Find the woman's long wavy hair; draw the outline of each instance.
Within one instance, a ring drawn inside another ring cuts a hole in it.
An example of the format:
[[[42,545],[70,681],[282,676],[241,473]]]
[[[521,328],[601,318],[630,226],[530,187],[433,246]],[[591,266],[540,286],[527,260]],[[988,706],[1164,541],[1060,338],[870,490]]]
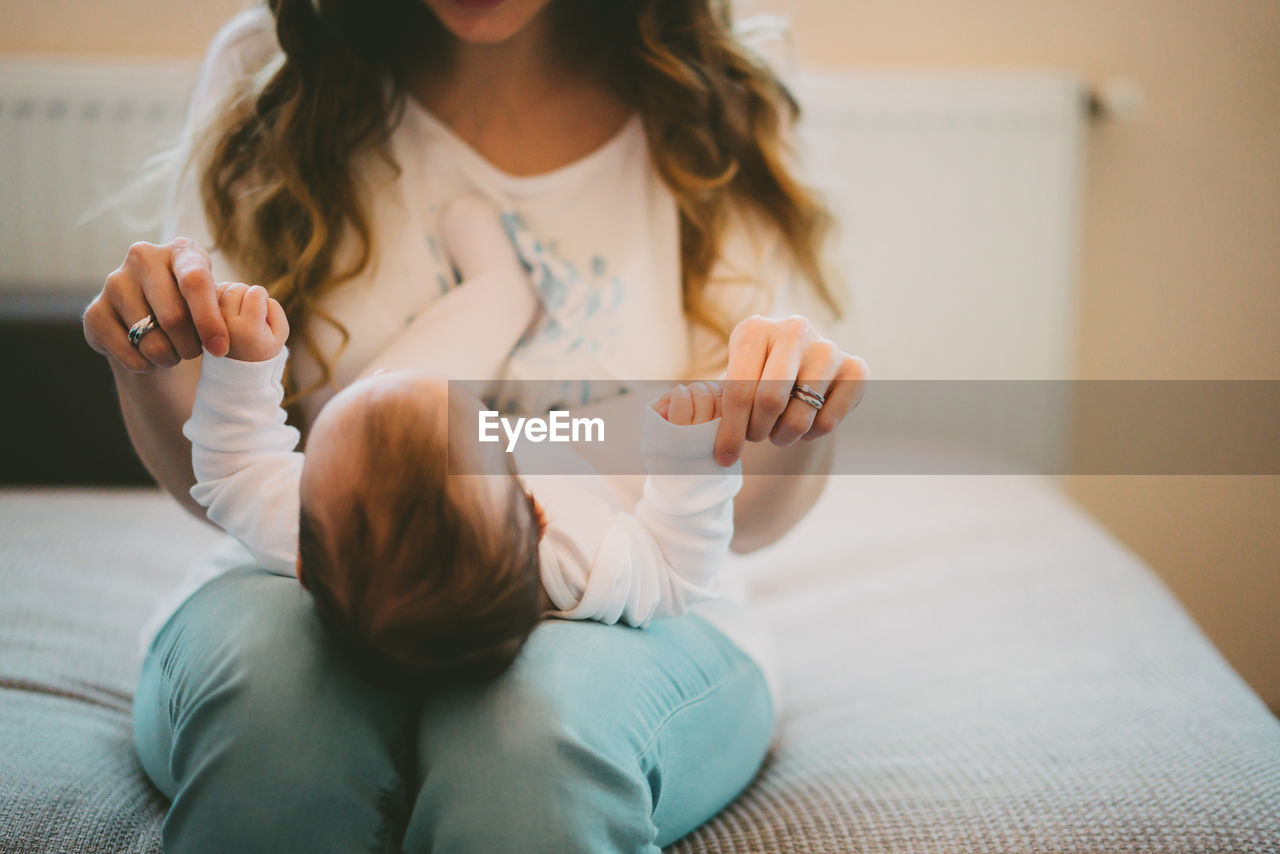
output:
[[[304,347],[322,369],[318,381],[301,390],[286,373],[290,420],[298,424],[297,400],[331,381],[335,353],[320,353],[310,325],[317,318],[338,328],[345,345],[347,329],[320,308],[321,297],[362,272],[377,250],[353,166],[356,157],[371,154],[399,172],[386,144],[406,105],[408,75],[448,33],[421,0],[265,0],[274,17],[281,53],[235,90],[200,137],[192,157],[213,243],[248,281],[263,284],[287,312],[295,348]],[[679,203],[684,308],[690,318],[727,338],[731,319],[718,316],[703,295],[732,203],[743,200],[779,229],[800,271],[836,315],[840,306],[820,258],[832,217],[817,195],[787,169],[788,130],[799,116],[799,103],[770,69],[734,37],[728,0],[555,0],[547,11],[559,15],[558,24],[596,40],[617,65],[618,78],[642,116],[654,165]],[[355,238],[353,259],[339,268],[336,251],[343,233]]]

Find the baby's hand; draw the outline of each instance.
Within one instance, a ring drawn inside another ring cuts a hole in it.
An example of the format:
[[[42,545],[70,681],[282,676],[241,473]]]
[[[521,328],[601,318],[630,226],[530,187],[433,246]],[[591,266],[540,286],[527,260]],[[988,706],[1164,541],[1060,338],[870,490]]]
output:
[[[722,390],[720,385],[713,381],[690,383],[688,387],[679,384],[652,404],[654,409],[670,423],[679,426],[690,426],[705,423],[721,416]]]
[[[227,357],[242,361],[267,361],[279,354],[289,334],[289,327],[283,308],[275,299],[269,297],[265,288],[258,286],[248,286],[242,283],[220,283],[215,286],[220,308],[227,326],[230,340]]]

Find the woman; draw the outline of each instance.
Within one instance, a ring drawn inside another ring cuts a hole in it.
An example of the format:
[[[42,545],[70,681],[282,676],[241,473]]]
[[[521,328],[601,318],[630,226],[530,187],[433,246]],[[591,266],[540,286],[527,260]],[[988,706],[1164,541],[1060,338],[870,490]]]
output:
[[[715,456],[725,466],[742,457],[746,483],[737,501],[735,550],[749,550],[781,537],[815,500],[831,457],[827,435],[857,403],[866,369],[798,315],[778,316],[809,294],[829,297],[818,255],[827,215],[782,164],[786,91],[731,40],[727,15],[704,0],[598,3],[591,0],[382,0],[378,3],[271,0],[226,24],[205,57],[188,122],[194,171],[179,184],[168,244],[135,244],[84,314],[85,339],[111,363],[131,439],[155,478],[194,514],[190,443],[183,437],[203,349],[225,355],[228,339],[214,298],[214,282],[233,277],[263,284],[285,306],[293,333],[288,374],[292,417],[303,433],[327,398],[366,369],[451,282],[431,234],[435,210],[460,192],[484,192],[511,210],[514,234],[569,273],[556,287],[593,289],[578,329],[540,326],[512,358],[511,369],[524,378],[567,379],[585,373],[642,380],[721,375],[728,378]],[[490,685],[431,694],[421,704],[371,687],[340,663],[299,586],[233,558],[205,567],[150,641],[135,702],[135,741],[143,767],[172,802],[163,833],[173,851],[656,851],[703,823],[748,785],[768,749],[776,721],[777,681],[764,630],[739,597],[641,630],[586,622],[547,620],[534,631],[515,665]],[[581,335],[583,358],[570,360],[538,342],[569,333]],[[156,328],[131,338],[129,328],[151,316]],[[820,396],[788,392],[801,380]]]

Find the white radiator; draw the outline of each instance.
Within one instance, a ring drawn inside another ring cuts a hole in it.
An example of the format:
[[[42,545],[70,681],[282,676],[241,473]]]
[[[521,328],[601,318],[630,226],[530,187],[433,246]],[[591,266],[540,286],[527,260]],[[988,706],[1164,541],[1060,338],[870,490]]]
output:
[[[130,242],[157,239],[159,230],[136,229],[115,212],[82,223],[85,212],[133,180],[146,157],[175,142],[181,129],[195,69],[195,62],[130,63],[0,59],[0,289],[49,288],[81,293],[97,292],[106,274],[120,264]],[[153,211],[162,203],[163,192],[153,192]],[[149,202],[143,198],[137,209],[145,212]]]
[[[880,379],[1064,379],[1070,377],[1073,354],[1076,264],[1088,93],[1074,76],[1050,73],[849,72],[799,75],[793,82],[808,113],[802,137],[810,180],[826,192],[844,227],[838,256],[852,291],[852,311],[839,332],[851,350],[861,355]]]
[[[1080,82],[1067,75],[1022,73],[858,72],[803,73],[791,79],[808,112],[803,137],[807,170],[845,223],[840,261],[854,293],[850,319],[838,330],[843,342],[869,362],[876,378],[1066,378],[1070,367],[1085,98]],[[82,212],[128,181],[144,158],[178,133],[195,67],[191,62],[122,65],[6,60],[0,62],[0,287],[51,287],[93,293],[133,240],[158,238],[109,214],[81,225]]]

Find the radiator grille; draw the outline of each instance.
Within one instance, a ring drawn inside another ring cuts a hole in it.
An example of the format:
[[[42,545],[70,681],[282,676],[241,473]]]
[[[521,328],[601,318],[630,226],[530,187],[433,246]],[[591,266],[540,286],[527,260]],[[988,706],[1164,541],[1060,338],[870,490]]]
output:
[[[123,64],[10,60],[0,61],[0,194],[4,218],[0,230],[0,284],[8,288],[52,288],[83,292],[96,292],[106,274],[120,263],[130,242],[158,238],[158,228],[140,228],[126,220],[119,209],[82,223],[87,211],[134,179],[145,158],[178,139],[196,66],[190,62]],[[163,203],[163,187],[155,187],[137,203],[137,209],[153,216]]]
[[[853,305],[842,335],[882,379],[1046,379],[1070,377],[1074,331],[1075,280],[1086,120],[1084,87],[1073,75],[1059,73],[858,72],[803,74],[794,83],[807,112],[801,137],[804,163],[812,182],[825,192],[844,229],[837,262],[852,287]]]

